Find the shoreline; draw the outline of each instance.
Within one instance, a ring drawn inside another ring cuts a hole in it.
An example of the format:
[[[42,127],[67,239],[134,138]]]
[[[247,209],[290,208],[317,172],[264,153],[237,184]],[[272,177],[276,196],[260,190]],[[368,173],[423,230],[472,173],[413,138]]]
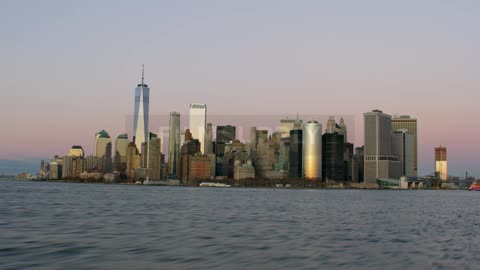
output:
[[[363,188],[346,186],[344,187],[335,186],[329,187],[307,187],[309,186],[302,187],[296,186],[297,187],[292,187],[260,186],[242,186],[220,187],[202,187],[198,185],[149,185],[139,184],[128,182],[104,182],[86,181],[64,180],[44,180],[26,179],[4,178],[0,178],[0,181],[25,182],[37,182],[54,183],[77,184],[119,185],[130,186],[144,186],[167,187],[187,187],[210,188],[219,188],[226,189],[233,188],[256,189],[271,189],[294,190],[303,190],[301,189],[309,190],[307,189],[314,190],[395,190],[399,191],[416,190],[429,190],[460,191],[471,191],[467,188],[463,189],[463,188],[454,189],[448,188],[440,188],[418,189],[413,188],[409,189],[393,188],[365,187]]]

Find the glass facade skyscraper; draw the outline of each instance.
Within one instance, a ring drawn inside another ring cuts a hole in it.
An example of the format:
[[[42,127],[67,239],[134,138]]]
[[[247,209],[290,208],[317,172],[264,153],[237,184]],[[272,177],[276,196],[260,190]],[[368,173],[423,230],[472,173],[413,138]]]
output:
[[[170,112],[169,129],[169,138],[168,167],[168,171],[169,175],[177,175],[177,169],[179,160],[180,142],[180,113],[176,112]]]
[[[322,174],[322,125],[315,121],[310,121],[304,125],[303,130],[303,159],[304,177],[311,180],[321,180]]]
[[[189,124],[189,128],[193,138],[198,139],[201,145],[201,152],[205,154],[206,132],[206,124],[207,126],[206,120],[207,108],[206,104],[191,104],[190,107]]]
[[[146,84],[144,84],[144,80],[143,71],[142,72],[142,82],[136,87],[135,92],[134,114],[133,135],[133,140],[136,146],[138,147],[147,142],[148,136],[148,131],[149,109],[149,94],[150,90]],[[140,146],[139,152],[140,150],[140,154],[142,150]]]

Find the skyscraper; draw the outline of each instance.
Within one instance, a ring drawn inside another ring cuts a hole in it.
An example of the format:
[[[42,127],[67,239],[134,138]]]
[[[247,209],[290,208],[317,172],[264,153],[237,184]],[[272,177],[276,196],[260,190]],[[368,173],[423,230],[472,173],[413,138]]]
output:
[[[331,133],[326,133],[322,135],[322,176],[324,180],[344,181],[348,179],[345,174],[344,153],[344,136],[336,132]]]
[[[311,120],[307,122],[304,126],[303,131],[303,159],[304,177],[311,180],[317,180],[321,179],[322,175],[322,126],[316,121]]]
[[[339,127],[339,134],[342,135],[343,135],[344,139],[344,143],[347,143],[348,141],[347,132],[347,128],[343,118],[343,116],[340,120],[338,127]]]
[[[161,139],[156,135],[158,134],[150,133],[149,134],[148,150],[147,165],[148,171],[148,175],[151,180],[160,180],[161,178]]]
[[[73,156],[82,157],[83,159],[84,155],[84,151],[82,147],[82,146],[77,145],[73,145],[70,149],[68,155],[69,156]]]
[[[126,162],[127,150],[129,142],[127,134],[120,134],[117,138],[115,142],[114,169],[117,171],[124,172],[126,168]]]
[[[180,144],[180,113],[176,112],[170,112],[169,133],[169,138],[168,169],[168,175],[177,175],[177,169],[179,160]]]
[[[215,151],[215,155],[218,157],[223,157],[223,156],[225,152],[225,144],[236,141],[236,127],[234,126],[228,125],[226,126],[217,126],[216,130]]]
[[[354,167],[355,169],[353,174],[352,181],[355,182],[362,183],[364,180],[364,146],[355,148],[354,163]]]
[[[235,126],[227,125],[225,126],[217,126],[216,133],[216,141],[217,143],[220,142],[224,143],[233,142],[236,140],[236,128]]]
[[[103,164],[104,164],[102,172],[111,172],[112,168],[112,144],[111,139],[109,135],[105,130],[101,130],[100,132],[96,133],[95,150],[95,151],[94,155],[98,158],[102,159]]]
[[[205,139],[206,133],[206,120],[207,108],[206,104],[191,104],[190,107],[189,124],[189,128],[193,138],[198,139],[201,145],[201,152],[205,154],[206,137]]]
[[[102,130],[97,133],[96,132],[94,156],[101,158],[104,157],[111,157],[111,139],[109,135],[105,130]]]
[[[205,153],[203,154],[209,154],[213,153],[213,127],[211,123],[207,123],[206,131],[205,146]]]
[[[414,172],[414,149],[413,136],[405,129],[399,129],[393,131],[392,138],[392,154],[399,157],[401,170],[401,176],[416,176]]]
[[[133,131],[133,140],[135,144],[139,149],[140,153],[142,152],[142,143],[146,143],[148,138],[148,133],[149,111],[149,96],[150,90],[146,84],[144,84],[144,73],[142,69],[142,79],[141,84],[138,84],[135,90],[134,118]]]
[[[283,139],[284,138],[289,138],[290,136],[290,131],[293,130],[295,125],[297,121],[300,121],[300,125],[302,125],[302,120],[299,120],[298,116],[298,114],[296,119],[280,119],[280,125],[278,129],[278,132],[280,132]]]
[[[411,117],[407,115],[403,115],[399,116],[394,116],[392,119],[392,130],[406,129],[408,134],[412,136],[413,150],[413,176],[417,176],[418,174],[418,155],[417,132],[417,119]]]
[[[141,156],[138,151],[138,149],[134,142],[130,142],[127,148],[126,170],[126,174],[129,179],[134,179],[135,177],[135,171],[136,169],[141,167]]]
[[[297,116],[297,121],[294,126],[294,127],[290,132],[289,160],[289,177],[297,179],[303,178],[303,132],[300,121]]]
[[[364,138],[365,142],[364,159],[364,183],[375,184],[377,179],[382,178],[400,178],[400,165],[398,157],[392,155],[392,145],[391,141],[392,137],[392,131],[391,116],[379,110],[374,110],[371,112],[364,113]]]
[[[447,151],[446,147],[439,146],[441,147],[435,147],[435,173],[437,177],[444,181],[448,180],[448,172],[447,155]]]

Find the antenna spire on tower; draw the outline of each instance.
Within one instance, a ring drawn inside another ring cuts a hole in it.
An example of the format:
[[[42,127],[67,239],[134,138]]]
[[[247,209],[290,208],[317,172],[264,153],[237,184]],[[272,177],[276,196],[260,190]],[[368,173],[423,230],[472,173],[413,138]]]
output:
[[[144,64],[142,64],[142,83],[141,83],[143,87],[144,83]]]

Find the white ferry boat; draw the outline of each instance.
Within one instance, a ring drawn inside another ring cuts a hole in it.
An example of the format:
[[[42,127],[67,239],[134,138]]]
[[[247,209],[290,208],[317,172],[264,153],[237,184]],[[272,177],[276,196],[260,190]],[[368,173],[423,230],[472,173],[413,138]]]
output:
[[[221,183],[207,182],[201,182],[199,185],[199,186],[204,187],[231,187],[231,185]]]
[[[142,183],[145,185],[154,185],[165,186],[169,186],[180,185],[180,181],[178,180],[151,180],[148,178]]]

